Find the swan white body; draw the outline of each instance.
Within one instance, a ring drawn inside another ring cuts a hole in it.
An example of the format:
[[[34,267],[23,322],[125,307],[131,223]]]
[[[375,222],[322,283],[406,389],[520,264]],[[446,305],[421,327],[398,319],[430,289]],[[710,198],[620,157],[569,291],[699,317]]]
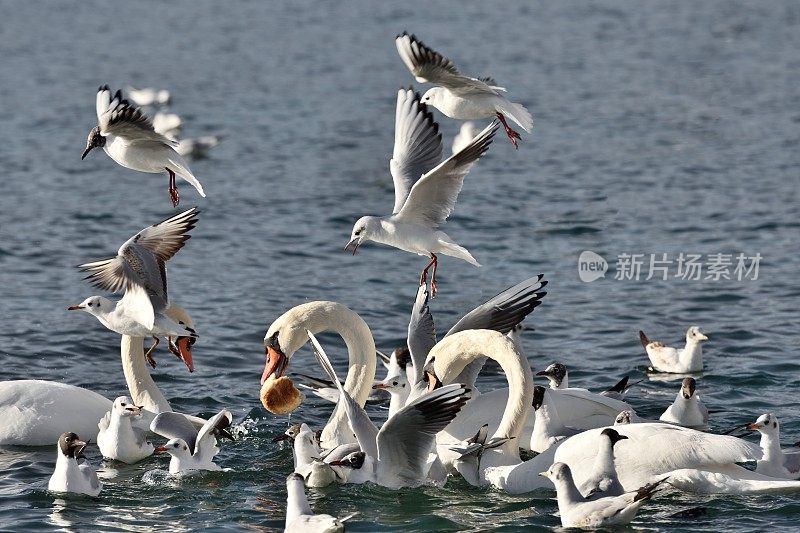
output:
[[[132,420],[141,417],[141,408],[137,407],[127,396],[121,396],[115,399],[111,409],[98,423],[99,431],[97,438],[97,443],[103,457],[120,461],[129,464],[133,464],[153,455],[154,447],[146,438],[146,432],[140,428],[133,426]]]
[[[729,474],[746,476],[749,471],[735,464],[739,462],[755,461],[761,458],[762,452],[755,444],[731,436],[710,434],[679,426],[661,423],[641,423],[616,426],[612,428],[628,438],[617,443],[614,448],[614,463],[620,483],[626,491],[634,490],[653,480],[653,478],[678,469],[693,469],[725,472]],[[590,474],[599,448],[602,429],[592,429],[571,437],[559,445],[555,452],[555,460],[570,465],[577,484],[581,485]]]
[[[63,432],[80,430],[86,439],[96,440],[99,430],[98,423],[112,407],[112,401],[90,390],[52,381],[28,380],[0,382],[0,421],[0,445],[44,446],[56,441]],[[142,407],[142,418],[135,421],[135,426],[147,429],[155,414],[172,411],[169,403],[152,378],[144,354],[144,338],[122,336],[120,346],[123,372],[130,396],[134,404]],[[191,326],[192,320],[184,310],[174,304],[170,309],[173,317]],[[193,417],[188,417],[195,423],[205,422]]]
[[[67,431],[73,431],[90,439],[96,439],[98,432],[97,422],[112,408],[112,401],[90,390],[58,382],[38,380],[14,380],[0,382],[0,445],[45,446],[57,441],[60,435]]]
[[[650,360],[653,370],[668,373],[692,373],[703,372],[703,355],[701,343],[707,341],[708,337],[696,326],[691,326],[686,333],[686,346],[680,350],[667,346],[660,342],[650,340],[643,332],[639,332],[640,340]]]

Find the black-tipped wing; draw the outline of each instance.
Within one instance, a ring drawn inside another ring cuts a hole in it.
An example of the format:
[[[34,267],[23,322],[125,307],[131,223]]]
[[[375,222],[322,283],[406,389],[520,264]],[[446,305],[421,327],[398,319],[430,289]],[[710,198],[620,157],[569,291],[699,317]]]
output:
[[[377,436],[378,454],[378,467],[383,475],[388,475],[412,482],[424,481],[426,463],[435,441],[435,435],[452,421],[467,401],[467,390],[459,384],[453,384],[438,389],[415,400],[399,411],[383,425]]]
[[[168,439],[179,438],[185,441],[193,454],[197,443],[198,431],[194,425],[182,414],[171,412],[164,412],[157,415],[151,422],[150,427],[151,431]]]
[[[445,87],[455,94],[465,95],[469,94],[490,93],[497,94],[498,89],[482,80],[466,76],[460,73],[451,60],[427,46],[414,35],[405,32],[396,37],[396,46],[401,59],[418,82],[425,83],[431,83]]]
[[[113,94],[107,85],[99,87],[96,99],[96,108],[101,134],[105,136],[112,135],[123,138],[130,142],[154,141],[170,146],[175,146],[177,143],[156,132],[151,121],[139,108],[132,105],[123,98],[120,89]]]
[[[409,324],[407,341],[414,369],[414,379],[412,385],[417,383],[422,379],[425,360],[430,351],[436,343],[436,337],[434,321],[428,305],[428,296],[427,283],[419,286],[415,302],[413,307]],[[402,364],[401,369],[406,368]]]
[[[468,313],[463,317],[447,332],[446,336],[465,330],[476,329],[489,329],[498,331],[505,334],[522,321],[540,304],[542,299],[547,293],[543,290],[548,282],[543,279],[544,274],[540,274],[515,285],[503,291]]]
[[[473,165],[488,149],[497,130],[498,126],[494,121],[472,140],[466,147],[449,158],[421,177],[413,186],[403,206],[395,216],[398,220],[419,225],[436,227],[445,221],[454,208],[465,177]]]
[[[393,213],[398,212],[402,207],[412,187],[424,174],[432,169],[442,160],[442,137],[438,130],[438,125],[434,120],[426,105],[420,102],[420,95],[411,89],[399,89],[397,98],[394,147],[390,167],[395,189],[395,200]]]

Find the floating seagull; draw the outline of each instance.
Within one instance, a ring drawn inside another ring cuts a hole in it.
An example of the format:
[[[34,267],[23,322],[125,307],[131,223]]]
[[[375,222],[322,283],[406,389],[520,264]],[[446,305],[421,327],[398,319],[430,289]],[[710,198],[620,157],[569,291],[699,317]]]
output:
[[[299,474],[293,473],[287,477],[287,505],[286,512],[285,533],[334,533],[344,531],[343,521],[327,514],[315,515],[308,502],[305,492],[303,477]]]
[[[452,144],[452,153],[454,154],[460,151],[470,143],[480,131],[474,122],[468,121],[462,124],[458,134],[454,138]]]
[[[748,430],[757,430],[761,435],[760,445],[764,453],[763,459],[757,461],[756,472],[762,474],[773,477],[787,479],[800,479],[800,450],[795,448],[785,453],[780,447],[780,426],[776,416],[770,413],[761,415],[755,422],[747,425]]]
[[[202,186],[189,169],[185,160],[175,150],[176,143],[155,131],[152,124],[139,108],[132,106],[122,98],[121,91],[117,91],[113,96],[108,86],[99,87],[96,99],[96,107],[98,123],[89,133],[87,144],[81,159],[85,158],[93,148],[100,147],[116,162],[124,167],[147,173],[160,173],[166,171],[169,175],[169,194],[174,207],[178,206],[180,197],[175,182],[175,175],[179,176],[195,187],[201,196],[206,197]]]
[[[141,106],[166,105],[170,103],[171,97],[169,91],[163,89],[147,88],[135,89],[137,88],[129,87],[125,90],[128,96],[136,105]]]
[[[232,414],[226,410],[222,410],[206,422],[199,430],[185,416],[170,412],[161,413],[154,418],[150,426],[151,431],[170,440],[163,446],[155,448],[155,451],[168,453],[172,456],[169,465],[169,474],[177,474],[191,471],[204,470],[217,471],[222,469],[212,461],[219,451],[216,442],[216,434],[234,440],[228,429],[232,422]]]
[[[179,251],[190,237],[189,232],[196,225],[198,209],[193,208],[144,229],[128,240],[119,248],[117,256],[113,258],[80,265],[81,270],[91,272],[87,279],[96,287],[113,292],[125,289],[124,297],[115,303],[101,296],[91,296],[80,304],[68,307],[68,310],[80,310],[95,316],[103,325],[119,334],[134,337],[152,337],[155,341],[145,355],[151,366],[156,367],[152,355],[161,337],[167,337],[170,351],[185,362],[189,370],[193,371],[191,347],[197,337],[196,331],[184,323],[174,321],[165,314],[170,305],[167,290],[166,262]],[[172,337],[178,341],[173,343]]]
[[[98,435],[97,442],[103,457],[120,461],[129,464],[133,464],[140,461],[153,454],[154,446],[147,441],[145,432],[141,429],[132,425],[132,418],[141,418],[142,408],[135,405],[127,396],[120,396],[113,401],[112,408],[98,424],[100,430]]]
[[[341,461],[328,463],[332,466],[341,466],[363,471],[367,481],[391,488],[417,486],[425,482],[431,465],[430,455],[434,448],[436,434],[443,429],[456,415],[467,401],[468,390],[457,384],[446,386],[412,401],[384,423],[380,430],[371,422],[366,412],[353,400],[340,383],[326,354],[313,334],[308,331],[317,359],[332,381],[338,385],[341,397],[339,401],[345,406],[350,427],[361,449],[360,456],[349,455]],[[348,482],[352,482],[349,475]]]
[[[506,117],[510,118],[530,134],[533,124],[533,120],[529,112],[520,104],[510,102],[503,94],[507,89],[497,86],[491,78],[478,79],[466,76],[460,73],[451,60],[428,47],[413,35],[405,32],[396,38],[396,47],[401,58],[416,80],[422,83],[431,83],[439,86],[427,90],[421,102],[434,106],[447,116],[456,119],[477,119],[495,117],[501,121],[509,139],[516,149],[520,135],[507,124]]]
[[[664,412],[659,418],[661,421],[675,424],[686,427],[697,428],[707,426],[709,418],[708,410],[700,400],[696,392],[696,382],[694,378],[687,377],[682,380],[681,388],[674,401]]]
[[[465,177],[474,163],[485,153],[491,143],[497,127],[494,123],[489,125],[464,149],[441,163],[442,143],[438,128],[426,106],[419,101],[419,95],[412,90],[400,89],[398,93],[396,113],[395,142],[390,168],[395,188],[395,202],[392,215],[382,217],[366,216],[359,219],[353,227],[351,238],[344,249],[352,246],[354,255],[360,245],[369,240],[391,246],[412,253],[429,257],[430,261],[422,271],[420,284],[425,283],[429,269],[433,267],[431,291],[433,297],[436,293],[437,253],[462,259],[476,266],[481,266],[468,251],[454,242],[447,234],[438,229],[453,211]]]
[[[576,486],[569,466],[563,463],[554,463],[549,470],[540,474],[550,479],[556,487],[559,512],[563,527],[592,528],[600,528],[605,526],[630,523],[644,502],[650,499],[659,488],[668,478],[664,477],[660,480],[642,487],[636,491],[625,493],[619,496],[610,496],[592,500],[588,500],[581,495]]]
[[[681,350],[666,346],[660,342],[650,340],[643,332],[639,331],[640,342],[645,349],[654,371],[669,373],[692,373],[701,372],[703,368],[702,350],[701,343],[708,340],[707,336],[700,331],[699,327],[691,326],[686,333],[686,346]]]
[[[87,442],[82,441],[75,433],[65,432],[58,439],[56,466],[48,484],[48,490],[55,492],[76,493],[96,496],[100,493],[102,486],[93,467],[88,462],[83,454]]]
[[[602,431],[596,459],[590,475],[581,483],[579,490],[586,499],[597,499],[602,497],[623,495],[625,491],[618,479],[614,462],[614,445],[621,440],[629,439],[627,436],[621,435],[615,429],[607,428]]]

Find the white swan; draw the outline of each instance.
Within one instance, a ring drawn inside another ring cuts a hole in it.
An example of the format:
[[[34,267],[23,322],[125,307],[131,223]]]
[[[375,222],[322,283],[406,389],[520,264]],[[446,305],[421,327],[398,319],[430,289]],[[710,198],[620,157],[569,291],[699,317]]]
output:
[[[477,476],[481,483],[485,483],[484,475],[486,468],[520,463],[519,448],[519,437],[526,422],[533,401],[533,379],[529,364],[510,338],[499,332],[491,330],[467,330],[446,337],[431,350],[427,359],[435,374],[429,378],[446,385],[454,382],[468,364],[487,356],[498,362],[505,373],[508,384],[507,400],[501,419],[490,440],[507,439],[499,446],[484,451],[480,458]],[[470,400],[455,419],[437,437],[437,450],[443,463],[451,465],[459,457],[450,448],[455,444],[464,441],[476,434],[486,422],[471,415],[471,406],[474,400]]]
[[[732,436],[712,434],[664,423],[642,423],[614,426],[618,433],[628,438],[617,443],[614,448],[614,461],[619,480],[626,491],[634,490],[653,480],[653,476],[659,476],[680,469],[692,469],[724,473],[731,476],[752,479],[753,472],[734,464],[738,462],[757,461],[762,455],[760,448],[754,444]],[[571,466],[576,482],[580,485],[591,472],[602,437],[602,429],[593,429],[569,438],[556,449],[555,460]]]
[[[376,353],[374,340],[370,329],[360,316],[342,304],[328,301],[315,301],[296,306],[282,315],[269,326],[264,341],[267,360],[261,381],[263,385],[270,376],[279,377],[283,375],[294,353],[309,340],[307,330],[315,334],[326,331],[335,332],[343,338],[348,350],[349,366],[344,385],[345,390],[362,408],[372,389],[376,368]],[[323,430],[320,441],[325,450],[342,444],[355,442],[355,438],[349,429],[345,407],[337,404],[331,417]]]
[[[756,445],[735,437],[706,433],[691,429],[664,423],[637,423],[613,426],[619,434],[627,438],[614,445],[614,464],[619,481],[626,491],[635,490],[642,486],[678,469],[702,470],[707,472],[722,472],[735,478],[752,479],[754,473],[734,463],[754,461],[761,457],[761,451]],[[591,475],[602,441],[607,439],[602,433],[606,427],[582,432],[563,441],[530,460],[515,466],[492,468],[486,474],[487,482],[514,495],[552,486],[547,480],[537,475],[555,462],[563,462],[570,466],[577,485],[582,486]],[[697,485],[698,492],[703,488]],[[704,475],[698,474],[698,479]]]
[[[88,439],[96,440],[99,431],[98,423],[112,408],[112,401],[90,390],[53,381],[33,380],[14,380],[0,382],[0,438],[0,445],[45,446],[57,441],[63,432],[74,432]],[[169,403],[152,379],[144,354],[144,338],[122,336],[120,346],[123,371],[131,398],[136,405],[143,406],[142,427],[146,427],[157,413],[171,411]],[[177,305],[172,305],[168,311],[172,318],[182,320],[191,326],[192,321],[186,312]]]

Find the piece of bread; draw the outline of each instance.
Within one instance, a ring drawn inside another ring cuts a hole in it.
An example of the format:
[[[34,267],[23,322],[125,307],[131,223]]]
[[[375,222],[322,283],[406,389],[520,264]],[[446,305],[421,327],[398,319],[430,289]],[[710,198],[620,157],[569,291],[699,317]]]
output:
[[[263,406],[270,412],[277,415],[284,415],[290,413],[300,406],[304,399],[303,394],[295,387],[293,383],[288,377],[284,376],[277,378],[270,376],[261,387],[260,394],[260,398]]]

